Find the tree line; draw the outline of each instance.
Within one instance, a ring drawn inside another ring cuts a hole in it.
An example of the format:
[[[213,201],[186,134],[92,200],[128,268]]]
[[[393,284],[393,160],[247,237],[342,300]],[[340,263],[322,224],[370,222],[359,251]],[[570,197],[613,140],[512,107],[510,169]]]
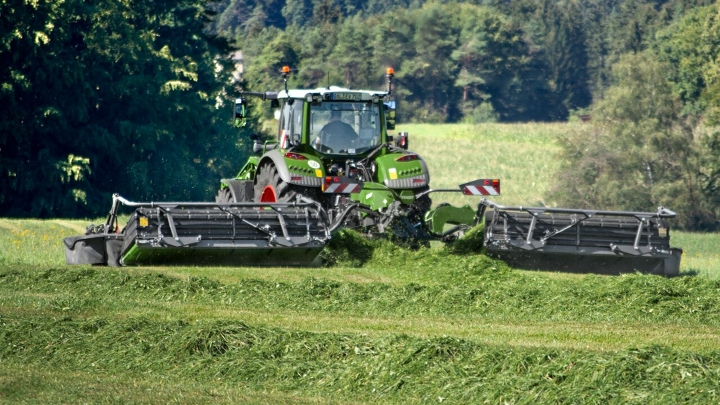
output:
[[[97,216],[106,212],[110,194],[116,191],[139,200],[208,200],[223,176],[231,176],[247,157],[246,136],[229,126],[228,105],[236,86],[258,91],[279,89],[278,69],[285,64],[294,68],[290,86],[313,87],[334,84],[382,89],[385,66],[395,67],[400,120],[425,122],[556,121],[590,115],[592,122],[562,136],[564,172],[549,201],[562,205],[646,210],[664,204],[681,212],[681,226],[691,229],[717,229],[720,141],[715,129],[720,121],[718,2],[707,0],[400,0],[396,2],[333,0],[182,0],[170,3],[150,0],[9,0],[0,7],[0,215],[44,217]],[[231,50],[243,50],[242,82],[232,84]]]
[[[246,85],[259,90],[277,87],[275,75],[282,63],[299,69],[293,85],[311,87],[330,83],[358,87],[380,87],[385,66],[392,66],[397,71],[399,114],[403,120],[428,122],[541,121],[564,120],[588,107],[611,84],[611,65],[623,54],[641,52],[649,47],[658,31],[683,17],[689,9],[714,3],[709,0],[519,0],[431,1],[409,0],[393,2],[330,0],[227,0],[221,3],[212,30],[243,50]]]

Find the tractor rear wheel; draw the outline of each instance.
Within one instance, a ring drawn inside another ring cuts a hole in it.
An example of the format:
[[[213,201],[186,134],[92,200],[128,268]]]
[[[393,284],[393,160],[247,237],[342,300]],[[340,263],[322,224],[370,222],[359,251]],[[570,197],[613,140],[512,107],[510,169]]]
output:
[[[232,203],[236,202],[233,197],[231,192],[229,188],[226,188],[219,190],[217,195],[215,199],[217,204],[218,203]]]
[[[290,184],[282,180],[276,166],[272,162],[267,162],[261,166],[256,178],[256,182],[254,190],[254,198],[256,202],[290,202],[295,200],[298,195],[303,195],[315,199],[315,195],[314,190],[309,189]]]

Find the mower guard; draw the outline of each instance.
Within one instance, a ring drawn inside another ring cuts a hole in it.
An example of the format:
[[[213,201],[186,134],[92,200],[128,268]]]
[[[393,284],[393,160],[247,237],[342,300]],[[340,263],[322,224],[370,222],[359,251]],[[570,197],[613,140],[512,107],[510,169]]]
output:
[[[483,198],[481,204],[492,209],[485,212],[485,236],[484,243],[488,255],[499,258],[516,267],[528,269],[589,273],[616,274],[631,272],[638,272],[672,276],[678,275],[682,250],[670,247],[670,227],[665,219],[676,217],[675,213],[662,207],[656,212],[607,211],[536,207],[517,207],[501,206]]]
[[[66,262],[70,264],[121,265],[253,265],[304,265],[312,263],[330,238],[327,221],[321,208],[315,202],[289,203],[208,203],[202,202],[134,203],[115,194],[113,198],[113,207],[105,225],[89,228],[89,234],[65,239]],[[117,213],[120,203],[136,209],[121,233],[112,232],[117,226]]]

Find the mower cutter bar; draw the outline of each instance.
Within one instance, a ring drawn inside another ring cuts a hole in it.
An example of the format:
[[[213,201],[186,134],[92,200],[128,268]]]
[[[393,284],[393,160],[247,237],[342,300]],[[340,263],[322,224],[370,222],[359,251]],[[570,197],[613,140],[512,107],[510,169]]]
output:
[[[518,267],[551,270],[562,270],[618,274],[616,273],[637,271],[670,275],[678,275],[681,250],[670,247],[670,228],[666,219],[677,216],[673,211],[659,207],[657,212],[610,211],[536,207],[502,206],[483,198],[479,205],[493,209],[485,214],[485,245],[488,252],[505,260]]]
[[[93,264],[126,265],[149,264],[210,264],[295,265],[308,263],[315,259],[330,237],[327,218],[321,208],[315,202],[289,203],[219,203],[197,202],[165,202],[135,203],[116,195],[113,198],[113,206],[104,226],[90,227],[87,235],[66,238],[66,259],[69,264]],[[117,233],[117,213],[121,203],[136,209],[121,233]]]

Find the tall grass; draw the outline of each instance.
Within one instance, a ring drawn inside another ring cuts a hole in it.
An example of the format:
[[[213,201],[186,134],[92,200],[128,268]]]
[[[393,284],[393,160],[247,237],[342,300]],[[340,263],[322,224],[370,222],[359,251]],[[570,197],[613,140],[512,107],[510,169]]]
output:
[[[700,233],[682,232],[674,231],[671,235],[672,244],[683,249],[684,253],[682,257],[681,270],[686,274],[690,274],[719,279],[720,277],[720,233]]]

